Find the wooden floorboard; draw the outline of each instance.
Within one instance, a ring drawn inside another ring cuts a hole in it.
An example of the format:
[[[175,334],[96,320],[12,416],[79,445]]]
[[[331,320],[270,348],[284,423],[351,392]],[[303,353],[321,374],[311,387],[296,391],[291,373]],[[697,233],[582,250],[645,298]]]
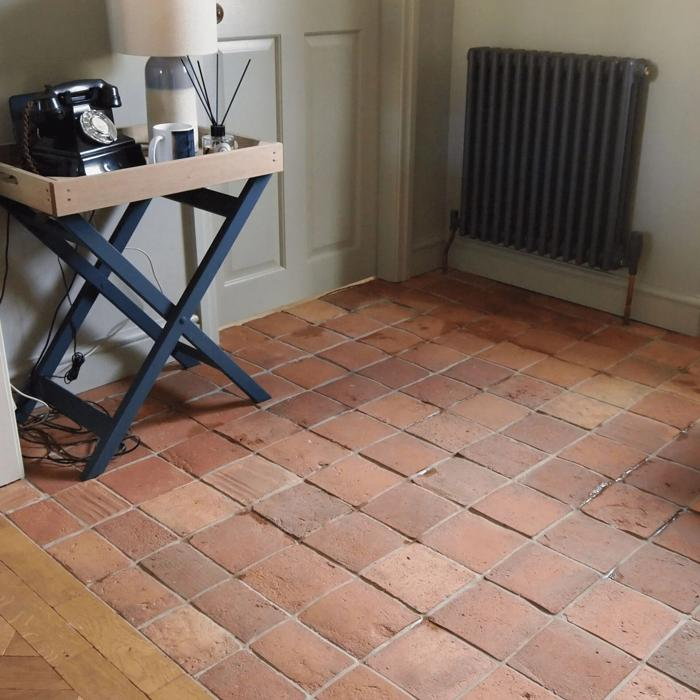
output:
[[[0,518],[0,699],[5,700],[158,700],[165,698],[176,700],[211,700],[211,695],[185,673],[169,658],[110,608],[91,593],[73,576],[4,518]]]

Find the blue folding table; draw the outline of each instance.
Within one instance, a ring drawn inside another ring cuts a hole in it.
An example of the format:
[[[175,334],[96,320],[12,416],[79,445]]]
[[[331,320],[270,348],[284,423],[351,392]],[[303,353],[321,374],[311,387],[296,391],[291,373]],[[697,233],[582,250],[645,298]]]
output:
[[[139,191],[155,191],[170,199],[223,217],[224,221],[181,296],[176,302],[171,301],[122,254],[152,200],[147,198],[130,202],[109,240],[79,214],[52,215],[5,196],[0,196],[0,205],[62,260],[84,280],[65,317],[25,387],[26,393],[40,398],[97,436],[97,445],[82,474],[84,480],[96,477],[105,470],[167,361],[172,356],[185,368],[204,363],[220,370],[255,402],[267,400],[270,396],[191,320],[274,172],[281,170],[281,144],[275,144],[278,148],[272,163],[248,167],[235,161],[236,153],[201,156],[190,159],[192,168],[182,183],[203,182],[220,185],[224,178],[246,172],[269,171],[249,177],[239,196],[235,197],[203,187],[172,192],[166,190],[178,186],[158,184],[158,170],[149,171],[148,184],[135,188]],[[53,378],[77,331],[85,321],[94,303],[101,294],[155,342],[113,417],[106,415],[55,382]],[[164,325],[158,324],[109,279],[115,275],[163,318]],[[26,420],[36,405],[33,400],[23,399],[18,406],[18,421]],[[129,170],[90,178],[128,177]],[[93,255],[94,262],[80,254],[78,246]],[[158,168],[158,164],[131,169]],[[101,194],[98,203],[110,201]],[[15,172],[15,179],[23,177]]]

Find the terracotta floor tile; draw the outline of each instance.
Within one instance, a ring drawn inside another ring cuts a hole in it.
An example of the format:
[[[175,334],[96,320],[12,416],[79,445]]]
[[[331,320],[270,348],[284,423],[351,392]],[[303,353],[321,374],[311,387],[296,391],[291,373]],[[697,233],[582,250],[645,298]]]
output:
[[[355,371],[370,364],[374,363],[387,358],[387,354],[381,351],[379,348],[360,342],[351,341],[334,347],[319,354],[319,357],[330,361],[350,371]]]
[[[395,551],[382,560],[372,565],[362,573],[364,577],[420,612],[425,613],[454,593],[473,579],[473,574],[457,563],[416,542]]]
[[[599,473],[614,479],[618,478],[627,471],[639,464],[647,458],[646,453],[633,447],[593,434],[585,437],[561,452],[560,457],[591,469]]]
[[[426,370],[414,364],[405,361],[397,357],[393,357],[360,370],[360,374],[391,388],[397,389],[425,378],[429,374]]]
[[[652,459],[634,470],[624,481],[629,484],[678,504],[688,506],[694,502],[700,495],[700,473],[696,470],[668,461],[659,459]]]
[[[584,431],[579,428],[543,415],[532,414],[512,426],[506,431],[506,435],[540,450],[551,453],[557,452],[584,435]]]
[[[340,500],[309,484],[302,483],[270,497],[256,504],[255,510],[286,532],[296,537],[304,537],[320,527],[327,522],[349,512],[351,508]]]
[[[664,448],[659,454],[660,457],[698,469],[700,469],[700,436],[692,430],[687,433],[682,433],[669,445]]]
[[[137,568],[129,568],[114,573],[93,586],[92,591],[116,610],[129,622],[135,626],[139,626],[181,603],[179,598],[149,575]]]
[[[610,326],[590,337],[589,341],[596,344],[620,350],[629,354],[650,342],[649,338],[630,332],[618,327]]]
[[[624,531],[632,533],[645,538],[650,536],[673,517],[678,510],[677,506],[665,500],[644,492],[627,484],[614,483],[588,503],[582,508],[584,512],[599,520],[606,522]]]
[[[400,534],[362,513],[354,512],[326,524],[307,537],[304,542],[353,571],[359,571],[403,544],[405,540]]]
[[[521,346],[512,342],[503,342],[486,350],[480,354],[481,358],[497,364],[505,366],[511,369],[519,371],[545,358],[544,354]]]
[[[322,327],[318,326],[308,326],[284,336],[279,340],[306,352],[313,353],[320,352],[334,346],[346,341],[344,336]]]
[[[48,551],[81,581],[86,584],[94,583],[117,571],[126,567],[130,563],[123,554],[104,539],[92,531],[86,531],[66,539],[50,547]]]
[[[690,621],[675,633],[649,660],[649,664],[687,685],[700,692],[700,623]]]
[[[43,495],[28,482],[24,480],[20,480],[0,488],[0,513],[8,513],[12,511],[26,506],[41,499]]]
[[[226,424],[217,428],[218,431],[251,450],[255,451],[263,449],[269,445],[297,432],[301,429],[291,421],[267,412],[260,411],[253,414]]]
[[[463,511],[437,527],[421,538],[423,543],[443,554],[477,572],[483,573],[510,554],[527,540],[511,530],[506,529],[470,512]]]
[[[667,604],[685,613],[691,613],[700,603],[700,564],[674,553],[651,544],[647,544],[626,561],[614,572],[613,579]]]
[[[626,654],[570,624],[555,620],[552,624],[539,633],[520,650],[510,662],[511,666],[568,700],[602,700],[630,673],[634,670],[636,665],[633,659]]]
[[[653,651],[681,620],[681,616],[655,600],[611,580],[604,580],[597,584],[566,610],[565,616],[568,621],[584,629],[640,659],[644,658]]]
[[[394,641],[369,660],[369,665],[393,681],[420,700],[450,700],[458,696],[492,670],[495,665],[487,656],[445,631],[429,623],[425,623]]]
[[[292,541],[285,533],[253,513],[245,513],[213,526],[195,535],[191,541],[194,546],[209,557],[234,574],[288,546]],[[236,543],[235,547],[230,546],[232,542]]]
[[[274,372],[278,375],[306,389],[311,389],[320,385],[339,378],[344,375],[344,371],[339,367],[331,363],[315,357],[310,357],[278,367]]]
[[[412,347],[404,353],[400,355],[401,359],[415,364],[433,372],[439,372],[466,359],[465,354],[446,346],[435,343],[428,342]]]
[[[267,460],[255,455],[251,455],[228,466],[204,477],[206,482],[244,505],[249,506],[260,499],[275,492],[298,482],[298,478],[290,472]]]
[[[283,673],[309,692],[313,692],[319,689],[335,676],[353,663],[351,658],[328,644],[296,621],[289,621],[269,632],[251,646],[254,651]]]
[[[362,342],[391,355],[397,354],[421,342],[419,337],[411,333],[394,328],[386,327],[362,338]]]
[[[286,309],[287,312],[310,323],[321,323],[343,315],[346,313],[343,309],[328,302],[316,299],[296,305],[290,308]]]
[[[80,470],[68,468],[57,470],[54,465],[37,460],[25,460],[25,477],[31,484],[48,495],[54,495],[60,491],[80,483]]]
[[[628,556],[640,546],[640,540],[578,512],[576,512],[550,529],[538,539],[541,543],[573,559],[604,573],[610,572],[617,564]]]
[[[446,334],[456,329],[458,325],[449,321],[429,315],[422,315],[402,323],[398,324],[398,328],[408,331],[426,340],[430,340]]]
[[[558,353],[557,357],[562,360],[585,366],[599,371],[604,370],[619,362],[629,353],[623,351],[598,345],[586,341],[582,341]]]
[[[393,393],[364,405],[360,409],[365,413],[400,429],[404,429],[415,423],[432,415],[438,411],[437,407],[428,404],[402,393]]]
[[[45,500],[15,511],[10,517],[13,522],[38,544],[43,546],[58,539],[77,532],[83,527],[70,513],[53,501]]]
[[[243,581],[282,608],[292,613],[296,613],[331,590],[351,580],[350,574],[306,546],[296,545],[279,552],[245,572],[241,577]]]
[[[667,527],[653,540],[658,544],[700,563],[700,513],[687,512],[682,514]]]
[[[205,431],[204,426],[188,417],[177,413],[170,413],[166,414],[160,414],[146,419],[136,424],[132,428],[133,432],[139,437],[146,446],[157,452],[165,449]]]
[[[461,416],[448,413],[440,413],[412,426],[406,431],[440,447],[451,453],[456,453],[468,445],[484,438],[491,434],[491,431],[475,422]]]
[[[302,427],[307,428],[339,414],[346,410],[342,404],[328,397],[312,391],[308,391],[271,406],[270,411]]]
[[[196,597],[192,602],[195,607],[222,627],[246,643],[288,618],[285,613],[240,581],[233,579],[224,582]]]
[[[492,341],[482,338],[462,329],[452,331],[434,340],[438,344],[444,345],[467,355],[473,355],[478,353],[493,345]]]
[[[511,483],[490,494],[472,506],[473,510],[495,521],[503,524],[527,536],[533,536],[563,517],[570,511],[569,507],[564,504],[521,484]]]
[[[432,493],[413,484],[401,484],[379,496],[363,508],[364,512],[407,535],[415,538],[451,515],[459,509],[456,505]]]
[[[552,700],[556,697],[541,686],[537,685],[521,674],[507,667],[501,666],[485,680],[477,686],[464,697],[469,700],[509,700],[513,698],[521,698],[529,700]]]
[[[268,408],[280,401],[302,393],[303,389],[299,386],[275,374],[267,372],[254,377],[261,387],[267,391],[271,398],[266,402],[258,407]]]
[[[444,371],[446,376],[457,380],[478,388],[483,389],[494,385],[512,376],[513,372],[501,366],[497,365],[475,358],[474,357]]]
[[[353,455],[317,473],[309,478],[309,482],[340,498],[355,507],[360,507],[376,496],[400,482],[401,478],[395,474],[374,464],[357,455]]]
[[[634,356],[632,356],[623,360],[614,366],[609,370],[612,375],[651,387],[657,387],[672,377],[676,373],[673,368]]]
[[[397,323],[413,317],[417,314],[416,310],[409,307],[391,302],[381,301],[380,303],[376,303],[365,306],[359,313],[363,315],[389,325]]]
[[[219,386],[206,378],[193,372],[183,371],[176,371],[157,381],[152,390],[151,395],[165,406],[177,406],[186,402],[214,392],[219,391]]]
[[[558,396],[561,392],[560,388],[524,375],[516,375],[508,379],[491,388],[490,391],[503,398],[533,409],[535,409]]]
[[[141,566],[167,586],[184,598],[189,599],[216,584],[226,580],[227,575],[224,570],[209,560],[189,544],[182,542],[178,542],[153,554],[142,561]]]
[[[443,408],[447,408],[457,402],[462,401],[473,396],[477,393],[473,387],[458,381],[443,376],[435,375],[404,388],[405,393],[421,401]]]
[[[499,430],[514,422],[523,418],[529,413],[528,409],[517,403],[486,393],[482,393],[459,403],[451,407],[452,412],[476,422],[493,430]]]
[[[136,561],[169,544],[175,540],[175,536],[156,522],[137,510],[132,510],[99,524],[95,529],[105,538],[125,553],[129,557]]]
[[[564,557],[559,554],[533,543],[523,547],[497,566],[487,575],[488,579],[529,600],[545,610],[554,614],[558,613],[594,582],[599,577],[593,570]]]
[[[348,700],[352,698],[359,700],[373,700],[409,700],[409,696],[396,687],[390,684],[384,679],[373,671],[364,666],[357,666],[348,673],[342,676],[317,696],[321,700]]]
[[[700,404],[677,395],[661,391],[657,391],[649,394],[633,406],[631,410],[635,413],[648,417],[680,429],[685,429],[700,418]]]
[[[690,347],[686,347],[663,340],[655,340],[634,352],[636,356],[666,365],[678,370],[685,368],[700,358],[700,351]]]
[[[378,321],[360,313],[350,313],[343,316],[327,321],[322,325],[325,327],[354,339],[370,334],[382,328],[384,324]]]
[[[322,386],[317,390],[323,395],[352,408],[356,408],[361,405],[378,398],[388,393],[388,389],[384,386],[373,380],[359,375],[349,374],[343,378]],[[330,418],[331,414],[325,417]]]
[[[200,481],[195,481],[177,489],[168,492],[141,504],[140,508],[178,534],[183,537],[223,519],[241,510],[240,505],[218,491]]]
[[[410,476],[449,457],[448,453],[413,436],[402,433],[381,441],[361,451],[362,455],[369,459],[385,466],[406,476]]]
[[[248,450],[237,444],[231,442],[214,432],[208,432],[176,445],[162,453],[162,457],[177,467],[186,471],[193,475],[198,477],[241,458],[249,454]]]
[[[260,342],[246,346],[240,349],[235,352],[235,357],[254,363],[268,370],[302,357],[304,353],[297,348],[280,341],[266,339]]]
[[[308,431],[302,431],[284,439],[262,450],[261,455],[299,476],[304,477],[314,473],[320,469],[348,456],[348,451],[316,434]]]
[[[144,634],[176,661],[190,674],[195,674],[209,667],[238,650],[240,646],[228,632],[190,606],[178,609],[155,621],[144,629]]]
[[[566,362],[553,357],[549,357],[525,369],[524,373],[531,376],[565,388],[569,388],[591,377],[595,374],[595,370],[578,365]]]
[[[551,355],[555,354],[574,344],[576,340],[573,336],[555,331],[538,328],[533,328],[520,335],[518,335],[514,342],[519,346]]]
[[[467,330],[483,338],[489,339],[495,342],[499,342],[522,336],[522,335],[531,328],[528,324],[520,322],[509,317],[494,314],[483,317],[468,324]]]
[[[526,476],[523,483],[574,507],[580,506],[597,489],[609,482],[597,473],[571,462],[557,458],[553,458],[535,469]]]
[[[230,352],[234,352],[244,347],[262,342],[266,339],[265,335],[244,325],[245,326],[232,326],[221,331],[220,335],[219,344],[226,350]]]
[[[700,395],[700,377],[698,374],[696,365],[694,365],[689,372],[676,374],[672,379],[660,385],[660,389],[675,393],[691,400],[697,400]]]
[[[522,599],[486,581],[481,581],[459,595],[431,616],[431,620],[499,660],[503,660],[514,652],[549,621],[549,617]]]
[[[285,312],[278,312],[267,315],[261,318],[248,321],[244,326],[274,338],[300,330],[307,327],[308,323],[296,316]]]
[[[156,497],[173,489],[190,482],[191,478],[183,471],[174,467],[159,457],[152,457],[114,471],[106,472],[100,479],[104,483],[123,497],[136,504]]]
[[[656,698],[668,700],[694,700],[698,695],[689,689],[678,684],[669,678],[647,667],[642,667],[640,671],[619,691],[614,696],[615,700],[650,700]]]
[[[483,316],[482,312],[468,307],[463,304],[449,303],[445,303],[429,311],[431,316],[446,320],[461,326],[465,326]]]
[[[635,448],[651,453],[659,449],[673,439],[679,433],[676,429],[645,417],[624,413],[614,418],[597,430],[599,434]]]
[[[396,430],[362,413],[354,412],[344,414],[315,427],[314,432],[351,450],[359,450],[395,434]],[[363,412],[367,407],[362,407]]]
[[[405,627],[419,619],[417,615],[397,601],[364,582],[360,580],[355,580],[330,593],[309,607],[300,617],[301,621],[338,646],[359,659],[363,658],[392,637]]]
[[[201,682],[222,700],[260,700],[264,698],[273,698],[277,700],[303,700],[304,694],[280,675],[247,651],[241,651],[223,661],[204,673],[201,677]]]
[[[547,414],[586,429],[591,429],[595,428],[619,413],[619,409],[615,407],[597,400],[574,393],[564,393],[541,407],[541,411]]]
[[[505,479],[492,471],[484,468],[465,459],[457,458],[452,458],[429,470],[415,479],[417,484],[462,505],[470,505],[506,483]]]
[[[188,416],[206,428],[211,429],[255,412],[256,408],[247,397],[242,398],[226,391],[208,395],[183,405],[180,409],[186,412]],[[193,442],[193,438],[183,443],[176,444],[170,451],[174,452],[181,447],[185,450],[189,443]],[[196,436],[203,442],[210,433],[201,433]]]
[[[507,477],[514,477],[546,458],[545,453],[524,444],[500,435],[493,435],[465,448],[461,453],[466,458],[484,466]]]

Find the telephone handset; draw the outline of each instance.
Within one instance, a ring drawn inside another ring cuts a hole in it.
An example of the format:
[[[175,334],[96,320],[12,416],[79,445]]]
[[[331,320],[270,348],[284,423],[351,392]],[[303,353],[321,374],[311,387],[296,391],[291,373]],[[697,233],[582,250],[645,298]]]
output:
[[[46,175],[67,176],[90,175],[146,163],[140,148],[132,139],[118,134],[113,119],[113,108],[122,106],[118,88],[102,80],[79,80],[46,87],[44,92],[10,97],[10,106],[17,141],[21,148],[26,167]]]

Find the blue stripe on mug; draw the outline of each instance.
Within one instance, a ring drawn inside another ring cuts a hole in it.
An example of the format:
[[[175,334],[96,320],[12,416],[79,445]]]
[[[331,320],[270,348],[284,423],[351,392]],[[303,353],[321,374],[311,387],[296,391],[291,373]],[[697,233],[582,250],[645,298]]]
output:
[[[194,156],[195,154],[194,132],[191,130],[175,131],[172,132],[173,144],[173,159],[180,159]]]

